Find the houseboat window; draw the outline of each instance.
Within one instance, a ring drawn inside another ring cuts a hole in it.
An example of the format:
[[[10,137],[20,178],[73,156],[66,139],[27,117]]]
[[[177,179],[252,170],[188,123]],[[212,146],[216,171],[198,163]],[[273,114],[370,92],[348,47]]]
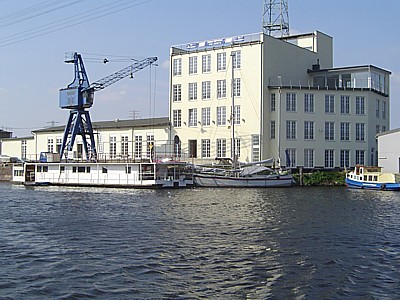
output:
[[[37,172],[42,172],[42,166],[37,166]]]
[[[23,176],[23,170],[14,170],[14,176]]]
[[[86,168],[84,167],[78,167],[78,173],[85,173]]]
[[[108,173],[108,169],[106,167],[102,167],[102,173]]]
[[[43,166],[43,172],[48,172],[48,166]]]
[[[60,166],[60,173],[64,173],[65,171],[65,166]]]
[[[367,175],[364,175],[364,181],[367,181]]]
[[[131,174],[131,167],[129,166],[124,168],[126,169],[125,170],[126,174]]]
[[[373,178],[374,181],[377,181],[377,177],[376,174]]]
[[[91,169],[90,167],[86,167],[86,173],[90,173]]]
[[[368,181],[372,181],[372,177],[374,176],[370,175],[368,177]]]
[[[77,167],[74,166],[72,170],[73,173],[76,173],[77,171]]]

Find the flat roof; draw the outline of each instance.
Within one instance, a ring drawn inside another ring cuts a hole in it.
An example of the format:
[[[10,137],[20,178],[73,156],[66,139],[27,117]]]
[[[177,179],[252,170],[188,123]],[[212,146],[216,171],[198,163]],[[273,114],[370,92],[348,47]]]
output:
[[[309,69],[308,72],[309,73],[318,73],[337,72],[346,71],[360,69],[374,69],[378,70],[382,72],[388,73],[390,76],[391,72],[390,71],[377,67],[373,65],[359,65],[357,66],[339,67],[332,68],[326,69],[313,70]]]
[[[128,120],[123,120],[117,119],[113,121],[102,121],[92,122],[93,129],[99,129],[126,128],[130,128],[158,126],[169,126],[170,122],[168,117],[159,117],[155,118],[152,118]],[[64,131],[65,125],[61,125],[63,126],[58,126],[40,129],[32,131],[33,133],[47,132]]]

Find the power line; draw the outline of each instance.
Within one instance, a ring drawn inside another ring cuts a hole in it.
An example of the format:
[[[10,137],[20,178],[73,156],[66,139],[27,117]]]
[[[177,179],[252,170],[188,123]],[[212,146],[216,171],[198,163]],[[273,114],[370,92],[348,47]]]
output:
[[[3,47],[21,42],[65,29],[71,27],[75,26],[103,17],[137,6],[153,1],[154,0],[145,0],[138,3],[132,4],[132,1],[116,1],[110,4],[103,5],[92,10],[64,18],[60,20],[43,25],[26,31],[18,34],[9,35],[0,39],[0,47]],[[115,4],[119,2],[124,2],[117,5]]]
[[[8,14],[0,19],[0,24],[2,28],[10,26],[19,23],[24,22],[30,19],[49,13],[65,8],[69,6],[76,4],[84,0],[77,0],[71,3],[68,3],[54,8],[50,8],[55,5],[59,5],[63,2],[71,0],[51,1],[48,0],[41,3],[13,13]]]

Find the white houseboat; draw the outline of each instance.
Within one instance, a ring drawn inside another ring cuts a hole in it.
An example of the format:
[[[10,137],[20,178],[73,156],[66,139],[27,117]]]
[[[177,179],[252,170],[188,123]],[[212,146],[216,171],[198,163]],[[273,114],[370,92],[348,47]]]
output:
[[[35,186],[46,185],[71,186],[93,186],[112,187],[135,188],[174,188],[191,187],[193,184],[193,169],[191,165],[183,162],[170,162],[152,162],[130,163],[102,162],[104,163],[92,162],[39,162],[19,164],[14,165],[13,170],[13,182],[18,183]]]

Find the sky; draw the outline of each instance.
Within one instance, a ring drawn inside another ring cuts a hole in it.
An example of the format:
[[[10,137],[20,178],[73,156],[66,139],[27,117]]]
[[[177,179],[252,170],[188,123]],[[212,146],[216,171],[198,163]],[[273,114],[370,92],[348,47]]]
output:
[[[64,0],[0,0],[0,129],[11,130],[16,137],[29,136],[32,130],[58,125],[65,125],[70,112],[59,108],[59,90],[72,82],[74,77],[73,65],[64,63],[65,52],[81,52],[90,82],[94,82],[131,64],[131,59],[141,59],[154,56],[158,57],[157,66],[152,66],[135,73],[134,79],[126,78],[95,94],[94,104],[90,111],[92,121],[100,121],[120,119],[168,116],[169,72],[169,52],[171,46],[185,43],[262,32],[263,0]],[[334,67],[372,65],[391,71],[391,129],[400,127],[400,22],[399,16],[400,1],[396,0],[337,0],[333,1],[317,0],[288,0],[290,33],[294,34],[320,31],[333,37],[334,53]],[[111,62],[105,64],[101,62],[105,57]]]

